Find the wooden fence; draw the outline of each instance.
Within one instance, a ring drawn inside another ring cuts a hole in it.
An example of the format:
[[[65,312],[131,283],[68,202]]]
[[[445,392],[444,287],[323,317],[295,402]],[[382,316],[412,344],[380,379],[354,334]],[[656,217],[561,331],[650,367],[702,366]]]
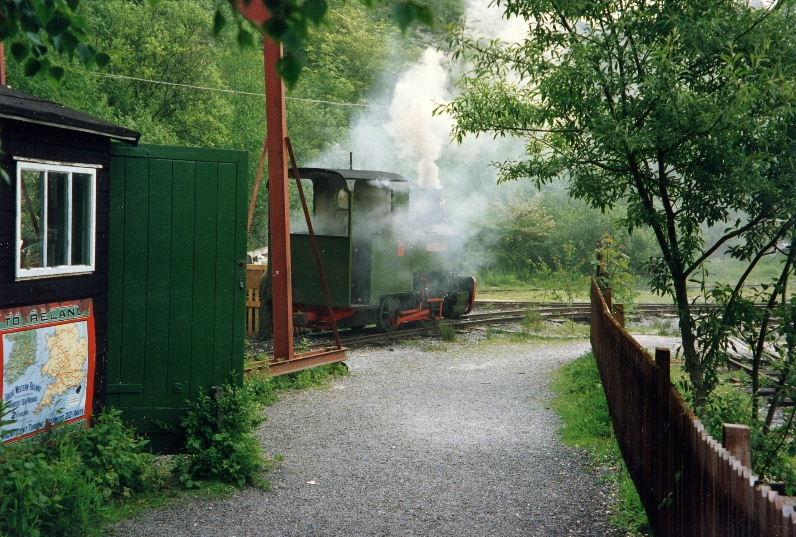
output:
[[[253,337],[259,333],[260,327],[260,309],[262,305],[261,288],[261,280],[267,268],[267,265],[253,264],[247,264],[246,271],[246,336]]]
[[[782,497],[765,485],[758,485],[756,476],[708,433],[670,382],[668,349],[657,350],[655,360],[617,322],[597,285],[592,282],[591,340],[607,399],[615,433],[630,474],[637,488],[655,536],[733,536],[796,536],[796,515],[789,498]]]

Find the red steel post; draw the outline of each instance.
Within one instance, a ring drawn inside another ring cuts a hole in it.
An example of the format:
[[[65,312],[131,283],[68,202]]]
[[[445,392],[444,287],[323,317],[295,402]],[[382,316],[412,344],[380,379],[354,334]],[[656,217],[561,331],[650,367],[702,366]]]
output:
[[[287,135],[285,100],[285,86],[277,71],[277,63],[282,57],[282,45],[265,36],[264,41],[264,62],[266,95],[267,149],[269,169],[269,219],[270,223],[269,262],[272,274],[273,338],[274,352],[273,356],[275,360],[288,360],[293,358],[293,314],[290,241],[290,208],[288,174],[288,165],[284,141]]]
[[[3,41],[0,41],[0,86],[7,86],[6,75],[6,61],[5,54],[4,45]]]

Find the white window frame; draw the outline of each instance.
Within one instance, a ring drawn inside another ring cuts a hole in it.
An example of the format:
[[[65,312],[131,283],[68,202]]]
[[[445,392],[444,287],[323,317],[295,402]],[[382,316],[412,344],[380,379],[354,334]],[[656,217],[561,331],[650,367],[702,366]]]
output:
[[[15,274],[17,280],[47,277],[86,274],[94,272],[95,268],[96,224],[96,201],[97,179],[96,174],[97,168],[71,165],[64,163],[57,163],[28,161],[18,161],[16,173],[16,212],[15,235]],[[41,258],[44,264],[47,258],[48,194],[48,172],[56,172],[67,173],[69,177],[67,189],[67,265],[48,267],[22,268],[21,259],[22,187],[22,175],[24,171],[33,171],[44,172],[43,209],[41,224],[43,239]],[[82,174],[90,176],[89,254],[90,263],[86,265],[71,265],[72,247],[72,196],[73,174]]]

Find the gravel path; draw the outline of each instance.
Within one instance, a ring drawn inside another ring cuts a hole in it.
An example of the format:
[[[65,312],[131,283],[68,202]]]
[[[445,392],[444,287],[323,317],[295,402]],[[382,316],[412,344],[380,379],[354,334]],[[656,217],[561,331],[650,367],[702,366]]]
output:
[[[590,349],[585,341],[534,345],[410,343],[391,348],[358,350],[350,354],[351,375],[335,381],[330,388],[284,394],[281,401],[268,409],[269,419],[260,434],[269,453],[284,453],[285,461],[270,475],[273,491],[246,489],[227,499],[191,502],[167,509],[149,512],[118,527],[118,536],[278,536],[287,535],[371,536],[439,535],[542,536],[618,536],[606,524],[610,491],[587,470],[583,454],[561,445],[555,433],[560,423],[549,406],[549,377],[556,368]]]

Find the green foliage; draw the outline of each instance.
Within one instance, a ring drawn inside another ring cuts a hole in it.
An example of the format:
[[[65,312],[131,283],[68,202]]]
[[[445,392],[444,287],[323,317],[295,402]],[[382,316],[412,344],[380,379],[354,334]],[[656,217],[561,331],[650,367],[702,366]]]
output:
[[[0,5],[0,41],[9,43],[8,51],[14,60],[24,66],[24,72],[27,77],[42,73],[51,82],[60,81],[64,74],[64,68],[55,62],[51,51],[55,51],[68,62],[78,61],[88,67],[96,65],[102,67],[108,64],[110,58],[106,52],[100,52],[90,43],[91,37],[87,20],[77,12],[81,0],[1,0]]]
[[[197,487],[197,481],[210,479],[231,483],[239,487],[256,482],[259,475],[267,466],[267,461],[254,431],[265,419],[262,413],[262,406],[253,390],[247,387],[236,387],[227,385],[213,395],[202,393],[192,401],[181,422],[186,438],[186,453],[176,468],[179,480],[188,488]]]
[[[530,332],[535,331],[539,331],[544,325],[543,319],[540,312],[536,310],[528,310],[523,320],[523,327],[526,331]]]
[[[148,490],[154,481],[152,466],[153,457],[143,451],[145,443],[134,435],[121,421],[117,412],[109,411],[96,418],[97,428],[52,432],[36,439],[10,445],[0,445],[0,536],[61,536],[84,535],[99,528],[107,513],[108,501],[127,496],[134,492]]]
[[[612,235],[606,234],[600,242],[596,250],[596,255],[592,260],[593,274],[597,274],[598,281],[602,288],[610,287],[617,302],[623,303],[627,309],[632,306],[638,293],[638,280],[630,268],[630,258]]]
[[[66,448],[54,460],[35,450],[18,448],[14,449],[4,449],[0,463],[0,534],[11,536],[66,536],[85,534],[100,517],[104,499],[94,488],[94,484],[88,479],[80,457],[73,449]]]
[[[475,251],[485,253],[490,261],[488,267],[510,273],[525,276],[531,273],[534,263],[540,261],[543,246],[556,224],[537,200],[530,201],[516,201],[491,207],[490,213],[474,238],[472,247]]]
[[[589,279],[584,273],[584,266],[588,262],[577,252],[574,243],[568,242],[562,245],[559,253],[552,256],[552,260],[550,266],[540,262],[537,266],[537,272],[542,275],[551,286],[553,297],[559,299],[564,298],[571,303],[577,295],[582,294],[584,289],[589,286]]]
[[[454,342],[457,337],[457,333],[454,327],[451,323],[445,322],[439,322],[438,327],[442,339],[447,342]]]
[[[280,391],[306,389],[311,387],[327,385],[333,378],[347,375],[349,371],[345,363],[333,363],[298,372],[272,377],[266,373],[247,378],[246,385],[254,394],[262,405],[268,406],[276,402]]]
[[[609,472],[604,476],[615,484],[618,494],[618,501],[611,519],[612,523],[635,535],[650,531],[641,501],[625,466],[615,438],[606,400],[593,354],[589,353],[559,369],[555,376],[552,386],[555,396],[553,405],[562,420],[561,437],[566,444],[586,450],[594,464],[602,468],[609,467]]]
[[[654,237],[641,229],[630,235],[620,224],[618,211],[603,213],[593,209],[584,202],[570,199],[565,191],[549,189],[528,200],[515,199],[507,203],[491,207],[483,224],[468,245],[470,256],[486,258],[482,266],[491,284],[513,286],[521,285],[520,279],[544,280],[546,275],[565,254],[564,249],[573,247],[577,258],[578,270],[583,275],[593,275],[594,249],[606,235],[613,237],[612,247],[617,257],[627,257],[627,270],[615,270],[628,297],[636,283],[632,281],[635,275],[645,275],[644,268],[655,251]],[[495,283],[497,279],[516,275],[517,282]]]
[[[326,0],[282,0],[278,2],[269,2],[265,0],[243,0],[246,4],[255,3],[266,5],[271,15],[260,29],[275,40],[284,45],[283,56],[277,66],[280,74],[289,86],[293,87],[299,79],[300,74],[306,65],[302,52],[310,41],[313,27],[318,27],[326,17],[329,6]],[[362,0],[363,4],[370,8],[383,5],[388,6],[391,17],[398,25],[402,31],[406,31],[412,23],[416,21],[428,26],[432,26],[434,17],[432,8],[428,3],[415,0]],[[237,0],[228,0],[232,9],[217,8],[213,20],[213,30],[219,34],[231,18],[236,24],[236,39],[240,45],[252,45],[254,38],[235,7]]]
[[[146,452],[147,441],[137,436],[133,430],[122,421],[120,412],[114,409],[105,410],[95,421],[92,427],[69,435],[65,440],[65,444],[71,445],[91,474],[93,482],[104,497],[116,498],[129,496],[133,493],[149,491],[155,483],[156,477],[153,466],[153,456]]]
[[[695,348],[694,321],[690,311],[689,280],[704,281],[706,259],[725,248],[737,259],[750,260],[779,235],[796,225],[793,179],[796,157],[792,151],[796,138],[796,48],[794,0],[776,0],[769,9],[754,8],[744,0],[653,2],[498,0],[508,16],[517,16],[528,22],[529,34],[522,44],[478,43],[463,36],[455,41],[458,52],[473,61],[473,70],[461,81],[462,94],[442,109],[455,116],[454,137],[460,141],[470,134],[525,137],[526,151],[522,158],[500,164],[501,180],[527,178],[540,185],[566,177],[572,195],[600,211],[622,206],[627,230],[652,229],[659,249],[647,266],[654,291],[672,296],[678,305],[684,359],[700,405],[707,395],[706,368]],[[707,244],[701,227],[718,225],[724,231]]]

